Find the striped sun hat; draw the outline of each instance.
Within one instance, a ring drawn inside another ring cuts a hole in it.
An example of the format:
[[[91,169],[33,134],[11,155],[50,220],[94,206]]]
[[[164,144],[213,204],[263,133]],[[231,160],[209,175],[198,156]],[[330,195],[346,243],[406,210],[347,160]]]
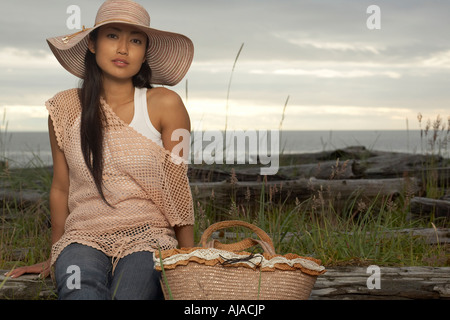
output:
[[[62,66],[71,73],[82,79],[85,71],[84,60],[88,47],[88,34],[100,26],[112,23],[124,23],[135,27],[147,34],[149,41],[149,47],[146,55],[148,63],[152,71],[151,83],[172,86],[180,82],[187,72],[193,59],[194,50],[192,41],[184,35],[150,28],[150,16],[143,6],[129,0],[108,0],[103,3],[99,9],[95,21],[95,25],[91,28],[84,28],[80,31],[69,35],[60,36],[46,39],[53,53]]]

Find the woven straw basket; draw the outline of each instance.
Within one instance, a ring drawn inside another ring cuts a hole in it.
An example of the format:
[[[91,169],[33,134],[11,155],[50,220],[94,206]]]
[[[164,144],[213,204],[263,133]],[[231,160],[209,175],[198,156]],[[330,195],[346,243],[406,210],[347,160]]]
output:
[[[166,299],[185,300],[302,300],[308,299],[318,276],[326,271],[320,261],[309,257],[302,257],[295,254],[279,255],[275,254],[273,243],[269,236],[260,228],[242,221],[232,220],[217,223],[210,226],[203,234],[201,240],[202,247],[166,250],[161,252],[161,257],[157,251],[154,257],[155,269],[162,272],[162,288]],[[260,239],[247,238],[239,242],[231,244],[223,244],[216,240],[207,241],[214,231],[237,226],[242,226],[248,228],[257,234]],[[264,250],[263,254],[254,254],[242,251],[259,244]]]

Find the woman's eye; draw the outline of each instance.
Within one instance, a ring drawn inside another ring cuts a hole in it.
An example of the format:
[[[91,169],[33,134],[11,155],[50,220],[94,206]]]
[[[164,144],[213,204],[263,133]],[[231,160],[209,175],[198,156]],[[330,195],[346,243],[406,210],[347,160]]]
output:
[[[133,39],[132,42],[136,44],[142,44],[142,41],[139,39]]]
[[[108,34],[107,37],[110,38],[114,39],[117,38],[117,35],[113,34]]]

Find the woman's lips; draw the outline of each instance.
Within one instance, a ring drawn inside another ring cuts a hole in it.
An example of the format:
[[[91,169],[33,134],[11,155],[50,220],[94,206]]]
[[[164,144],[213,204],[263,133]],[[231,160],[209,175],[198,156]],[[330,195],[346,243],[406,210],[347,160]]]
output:
[[[126,60],[122,59],[115,59],[112,61],[116,66],[120,66],[122,67],[128,65],[128,62]]]

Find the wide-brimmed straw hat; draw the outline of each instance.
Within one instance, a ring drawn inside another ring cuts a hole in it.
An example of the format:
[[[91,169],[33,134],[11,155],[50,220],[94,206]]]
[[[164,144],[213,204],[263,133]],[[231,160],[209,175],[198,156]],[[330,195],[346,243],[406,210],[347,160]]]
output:
[[[84,61],[86,53],[88,49],[88,35],[94,30],[104,25],[112,23],[124,23],[135,27],[147,34],[149,41],[149,46],[146,55],[148,63],[152,71],[151,84],[171,85],[177,84],[185,76],[192,62],[194,49],[192,41],[184,35],[150,28],[150,17],[147,11],[139,4],[129,0],[108,0],[101,5],[97,13],[95,24],[92,28],[84,28],[78,32],[72,34],[50,38],[47,41],[53,53],[62,66],[71,73],[80,78],[84,77],[85,70]]]

